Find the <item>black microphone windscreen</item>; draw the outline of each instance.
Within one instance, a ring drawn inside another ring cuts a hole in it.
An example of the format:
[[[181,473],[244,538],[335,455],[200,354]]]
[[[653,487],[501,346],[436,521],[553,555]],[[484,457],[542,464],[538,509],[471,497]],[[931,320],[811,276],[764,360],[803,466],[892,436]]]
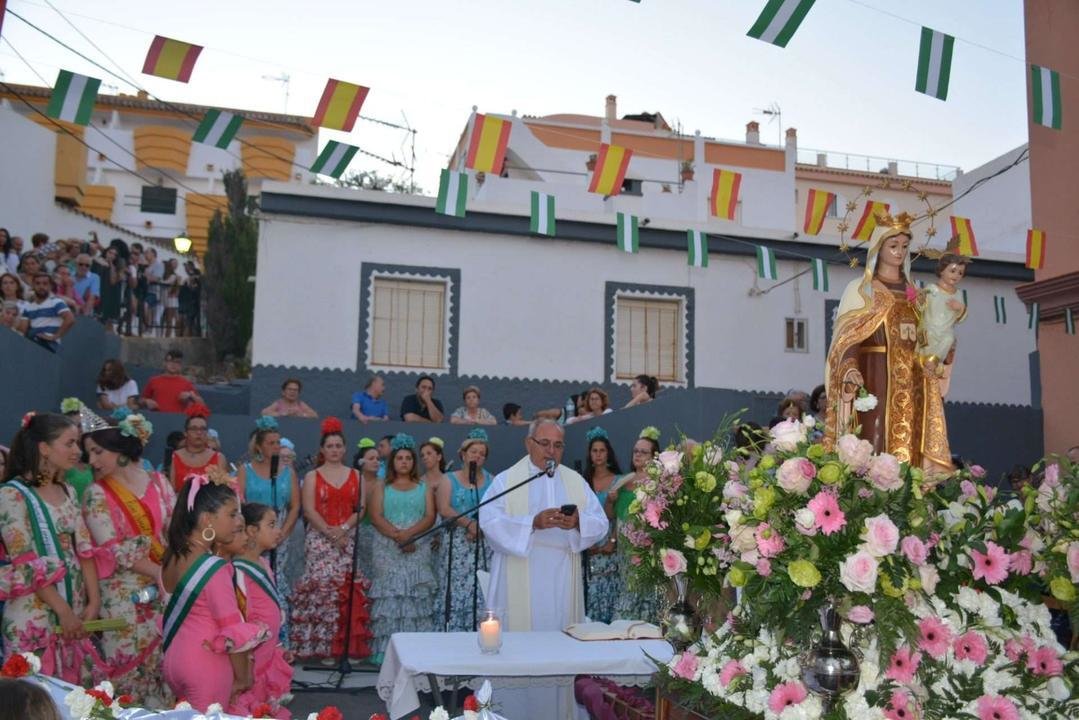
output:
[[[275,454],[270,457],[270,478],[276,478],[279,469],[280,457],[278,454]]]

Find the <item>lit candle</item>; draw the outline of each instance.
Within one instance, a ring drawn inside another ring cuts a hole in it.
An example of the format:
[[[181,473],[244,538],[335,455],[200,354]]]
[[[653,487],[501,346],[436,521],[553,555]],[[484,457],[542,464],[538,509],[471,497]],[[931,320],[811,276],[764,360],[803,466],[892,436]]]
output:
[[[483,653],[497,653],[501,646],[501,624],[499,618],[488,613],[488,616],[479,623],[478,638],[480,648]]]

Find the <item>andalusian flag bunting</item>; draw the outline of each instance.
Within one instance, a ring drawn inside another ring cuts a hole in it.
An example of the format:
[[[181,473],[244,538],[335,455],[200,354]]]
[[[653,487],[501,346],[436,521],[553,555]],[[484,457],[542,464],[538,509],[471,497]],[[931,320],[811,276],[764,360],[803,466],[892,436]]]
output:
[[[1033,123],[1060,130],[1062,126],[1062,104],[1059,72],[1035,65],[1031,65],[1031,76]]]
[[[325,87],[314,117],[315,126],[351,132],[370,88],[330,78]]]
[[[1037,330],[1040,320],[1040,304],[1037,302],[1031,302],[1028,313],[1028,329]]]
[[[1065,323],[1065,332],[1069,335],[1075,335],[1076,333],[1074,314],[1072,308],[1069,307],[1065,309],[1064,319]]]
[[[952,235],[958,242],[958,248],[959,254],[969,257],[977,257],[979,254],[974,233],[970,219],[957,216],[950,216]]]
[[[816,0],[768,0],[767,4],[754,24],[747,33],[748,36],[782,47],[786,46],[813,5]]]
[[[776,261],[774,251],[770,248],[758,245],[756,248],[757,273],[761,279],[777,281],[778,277],[776,266]]]
[[[1029,229],[1027,234],[1026,253],[1026,267],[1030,269],[1040,269],[1044,266],[1045,254],[1046,234],[1043,230],[1035,229]]]
[[[805,233],[809,235],[817,235],[821,232],[824,221],[829,209],[836,200],[835,193],[814,189],[810,189],[808,194],[803,228]]]
[[[243,116],[233,113],[217,109],[210,109],[206,113],[195,132],[193,141],[214,146],[226,150],[236,135],[243,122]]]
[[[537,191],[531,191],[531,210],[530,231],[535,234],[545,235],[553,237],[556,233],[555,204],[555,196]]]
[[[466,167],[481,172],[489,172],[497,175],[502,172],[507,147],[513,121],[476,113],[466,159]]]
[[[828,267],[825,260],[816,258],[812,260],[813,282],[813,288],[818,291],[825,292],[829,292],[829,282]]]
[[[46,115],[55,119],[85,125],[90,123],[96,98],[101,80],[77,74],[62,69],[59,73],[48,104],[45,111]]]
[[[468,177],[467,173],[443,169],[440,175],[440,182],[435,211],[441,214],[459,217],[464,217],[466,213],[468,186]]]
[[[588,190],[589,192],[603,195],[607,197],[620,194],[625,176],[633,151],[623,146],[601,144],[597,159]]]
[[[617,244],[620,250],[629,253],[637,253],[639,249],[639,218],[636,216],[620,212],[617,215]]]
[[[916,83],[916,90],[941,100],[946,100],[947,97],[955,37],[924,27],[922,27]]]
[[[142,73],[156,76],[185,83],[189,82],[192,71],[196,61],[203,48],[200,46],[156,35],[152,42],[144,62]]]
[[[861,241],[868,241],[872,236],[877,224],[875,215],[888,213],[891,210],[889,204],[877,201],[867,201],[864,208],[863,213],[856,226],[852,235],[853,239]]]
[[[1005,302],[1005,296],[994,295],[995,317],[995,322],[998,324],[1007,324],[1007,318]]]
[[[358,147],[330,140],[326,145],[310,169],[312,173],[328,175],[336,179],[342,175],[351,161],[358,151]]]
[[[707,267],[709,255],[707,234],[699,230],[687,230],[687,236],[688,258],[688,265],[692,267]]]
[[[714,216],[733,221],[736,212],[742,174],[737,172],[715,168],[713,175],[713,182],[709,200],[710,213]]]

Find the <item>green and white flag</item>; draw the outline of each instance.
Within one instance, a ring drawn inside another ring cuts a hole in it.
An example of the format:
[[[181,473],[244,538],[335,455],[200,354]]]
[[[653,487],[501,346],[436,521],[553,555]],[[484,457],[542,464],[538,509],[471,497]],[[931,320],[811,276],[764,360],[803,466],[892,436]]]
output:
[[[948,91],[955,37],[923,26],[921,33],[916,83],[916,90],[941,100],[946,100]]]
[[[555,196],[537,191],[531,191],[531,211],[530,230],[532,233],[554,237],[556,234],[555,203]]]
[[[629,253],[637,253],[639,248],[639,220],[637,216],[630,215],[620,212],[617,215],[617,243],[620,250]]]
[[[688,257],[688,265],[694,267],[707,267],[709,257],[708,240],[707,236],[704,232],[697,230],[688,230],[687,235]]]
[[[330,140],[326,145],[310,169],[312,173],[328,175],[336,179],[340,177],[358,151],[358,147]]]
[[[1032,74],[1031,79],[1033,106],[1033,123],[1060,130],[1062,126],[1062,104],[1059,72],[1035,65],[1031,65]]]
[[[467,173],[443,169],[441,172],[438,196],[436,204],[436,213],[458,217],[464,217],[466,213],[468,186],[468,178]]]
[[[760,245],[756,246],[757,265],[757,273],[760,278],[773,281],[778,279],[774,251],[770,248]]]
[[[825,292],[829,292],[829,279],[827,263],[822,259],[812,259],[813,283],[813,288],[818,291]]]
[[[782,47],[786,46],[813,5],[816,0],[768,0],[767,4],[754,24],[747,33],[748,36]]]
[[[1006,324],[1007,320],[1005,302],[1005,296],[994,295],[995,317],[995,322],[998,324]]]
[[[243,122],[243,116],[233,113],[217,109],[209,109],[193,135],[193,141],[215,146],[221,149],[227,149],[229,145],[236,135]]]
[[[1069,335],[1075,335],[1076,333],[1074,314],[1072,308],[1069,307],[1065,309],[1064,321],[1065,323],[1065,332]]]
[[[1032,302],[1029,308],[1028,323],[1028,328],[1037,331],[1040,320],[1040,306],[1038,302]]]
[[[62,69],[59,73],[48,104],[45,111],[46,115],[55,119],[85,125],[90,123],[95,101],[102,80],[77,74]]]

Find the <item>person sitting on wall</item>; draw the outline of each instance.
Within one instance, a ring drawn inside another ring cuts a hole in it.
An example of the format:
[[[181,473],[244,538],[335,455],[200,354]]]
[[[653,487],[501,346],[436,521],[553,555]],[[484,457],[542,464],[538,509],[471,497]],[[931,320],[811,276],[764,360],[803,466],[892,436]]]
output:
[[[318,413],[312,408],[299,398],[302,390],[302,382],[295,378],[287,378],[281,385],[281,397],[262,410],[261,415],[266,416],[285,416],[311,418],[318,418]]]
[[[147,409],[170,413],[182,413],[191,402],[205,404],[192,382],[181,374],[183,355],[179,349],[173,349],[166,352],[164,373],[151,377],[144,388],[140,404]]]
[[[368,379],[363,391],[352,394],[351,415],[362,423],[374,420],[379,421],[389,420],[388,407],[383,395],[385,388],[385,381],[380,375],[373,375]]]
[[[624,409],[647,403],[655,399],[659,386],[657,378],[646,374],[642,374],[636,376],[630,387],[631,399],[624,407]]]
[[[606,392],[598,387],[591,387],[584,396],[584,407],[583,412],[579,408],[576,417],[566,419],[566,425],[588,419],[597,418],[603,415],[613,412],[609,405],[609,398]]]
[[[465,424],[492,425],[497,424],[496,418],[488,411],[480,406],[480,392],[477,386],[468,386],[463,392],[462,396],[464,405],[456,409],[451,416],[450,420],[451,424]]]
[[[504,404],[502,411],[505,420],[505,424],[518,426],[531,424],[529,420],[524,419],[522,407],[516,403],[511,402]],[[561,408],[550,408],[537,411],[533,414],[533,419],[547,419],[555,421],[559,421],[563,412]]]
[[[400,413],[401,419],[407,422],[427,422],[438,423],[444,420],[444,410],[442,402],[433,397],[435,382],[431,376],[425,374],[420,376],[416,383],[416,393],[405,397],[401,404]]]

